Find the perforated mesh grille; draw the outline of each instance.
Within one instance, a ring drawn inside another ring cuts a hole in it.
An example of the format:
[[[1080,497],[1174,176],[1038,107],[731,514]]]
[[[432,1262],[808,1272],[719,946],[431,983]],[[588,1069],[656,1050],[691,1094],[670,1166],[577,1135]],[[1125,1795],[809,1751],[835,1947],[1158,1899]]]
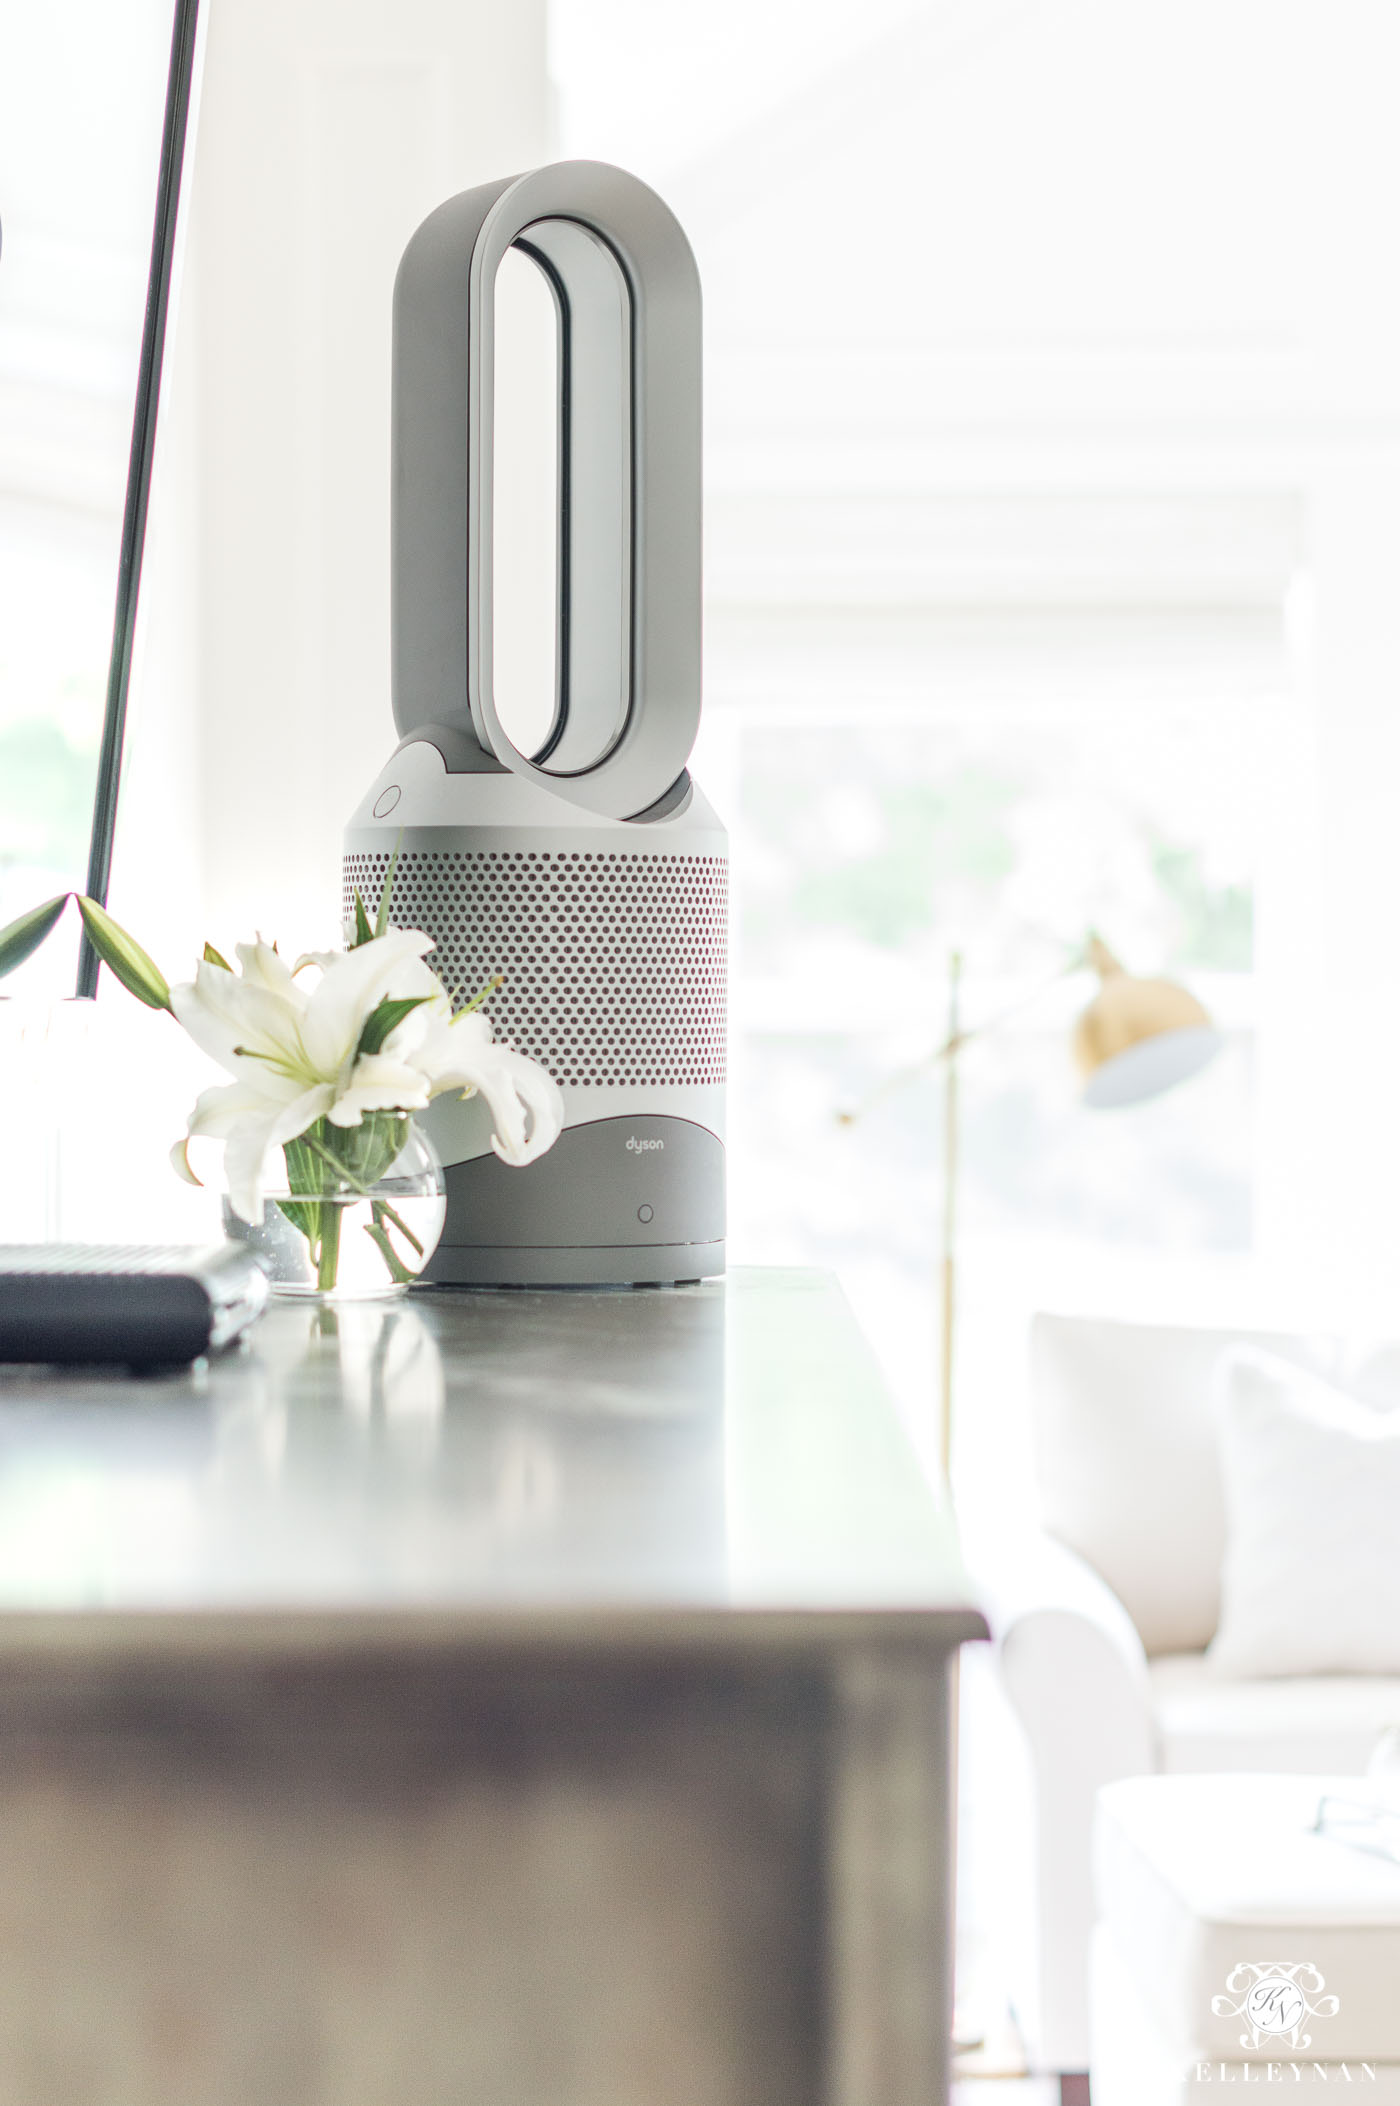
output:
[[[400,856],[393,897],[393,923],[435,935],[438,946],[428,959],[459,1005],[498,971],[506,976],[488,1011],[499,1034],[538,1060],[561,1085],[672,1085],[721,1083],[725,1080],[727,863],[724,857],[660,853],[443,852]],[[344,860],[345,912],[351,916],[355,887],[367,902],[377,902],[388,870],[388,853],[355,852]]]

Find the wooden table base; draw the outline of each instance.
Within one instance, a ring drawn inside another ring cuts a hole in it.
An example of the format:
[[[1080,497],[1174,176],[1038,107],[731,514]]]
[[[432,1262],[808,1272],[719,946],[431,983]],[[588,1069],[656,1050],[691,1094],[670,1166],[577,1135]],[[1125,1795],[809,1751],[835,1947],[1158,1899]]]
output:
[[[854,1647],[788,1658],[564,1653],[519,1664],[479,1651],[403,1659],[315,1658],[5,1670],[0,1688],[0,2106],[839,2106],[932,2106],[946,2097],[946,1664],[923,1649]]]

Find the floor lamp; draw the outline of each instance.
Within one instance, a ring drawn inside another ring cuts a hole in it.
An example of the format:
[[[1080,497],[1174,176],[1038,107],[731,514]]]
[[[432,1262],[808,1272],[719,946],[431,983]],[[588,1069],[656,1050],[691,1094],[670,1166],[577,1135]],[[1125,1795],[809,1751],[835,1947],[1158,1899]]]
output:
[[[1221,1050],[1223,1039],[1199,1001],[1178,982],[1132,975],[1093,931],[1063,969],[1025,999],[983,1024],[964,1031],[960,1014],[962,956],[954,951],[949,960],[949,997],[945,1038],[930,1054],[882,1082],[856,1110],[840,1114],[842,1123],[853,1124],[881,1099],[933,1068],[943,1068],[944,1175],[939,1284],[941,1306],[940,1451],[945,1480],[951,1461],[959,1164],[959,1066],[964,1047],[991,1036],[1066,978],[1087,968],[1097,974],[1100,986],[1073,1026],[1072,1049],[1083,1083],[1083,1101],[1095,1110],[1125,1107],[1147,1101],[1200,1071]]]

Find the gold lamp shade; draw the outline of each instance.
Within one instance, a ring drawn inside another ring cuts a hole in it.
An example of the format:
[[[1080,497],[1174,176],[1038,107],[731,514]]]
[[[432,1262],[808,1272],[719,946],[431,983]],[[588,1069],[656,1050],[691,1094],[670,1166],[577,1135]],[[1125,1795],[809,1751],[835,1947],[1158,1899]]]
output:
[[[1197,999],[1175,981],[1131,976],[1097,936],[1089,937],[1085,959],[1100,976],[1100,988],[1078,1020],[1073,1039],[1074,1057],[1084,1080],[1084,1101],[1093,1108],[1111,1108],[1144,1102],[1200,1071],[1221,1049],[1224,1040]]]

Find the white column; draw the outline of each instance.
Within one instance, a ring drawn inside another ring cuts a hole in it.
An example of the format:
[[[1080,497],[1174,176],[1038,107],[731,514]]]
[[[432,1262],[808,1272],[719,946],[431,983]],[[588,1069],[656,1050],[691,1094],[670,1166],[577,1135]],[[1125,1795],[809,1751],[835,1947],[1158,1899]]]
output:
[[[1400,943],[1395,935],[1400,896],[1400,629],[1395,580],[1400,570],[1400,443],[1378,420],[1358,444],[1332,450],[1316,477],[1310,523],[1315,601],[1316,793],[1320,837],[1319,972],[1303,996],[1311,1011],[1307,1040],[1314,1055],[1313,1091],[1297,1108],[1318,1158],[1320,1203],[1310,1242],[1333,1303],[1385,1313],[1392,1307],[1400,1249]]]

